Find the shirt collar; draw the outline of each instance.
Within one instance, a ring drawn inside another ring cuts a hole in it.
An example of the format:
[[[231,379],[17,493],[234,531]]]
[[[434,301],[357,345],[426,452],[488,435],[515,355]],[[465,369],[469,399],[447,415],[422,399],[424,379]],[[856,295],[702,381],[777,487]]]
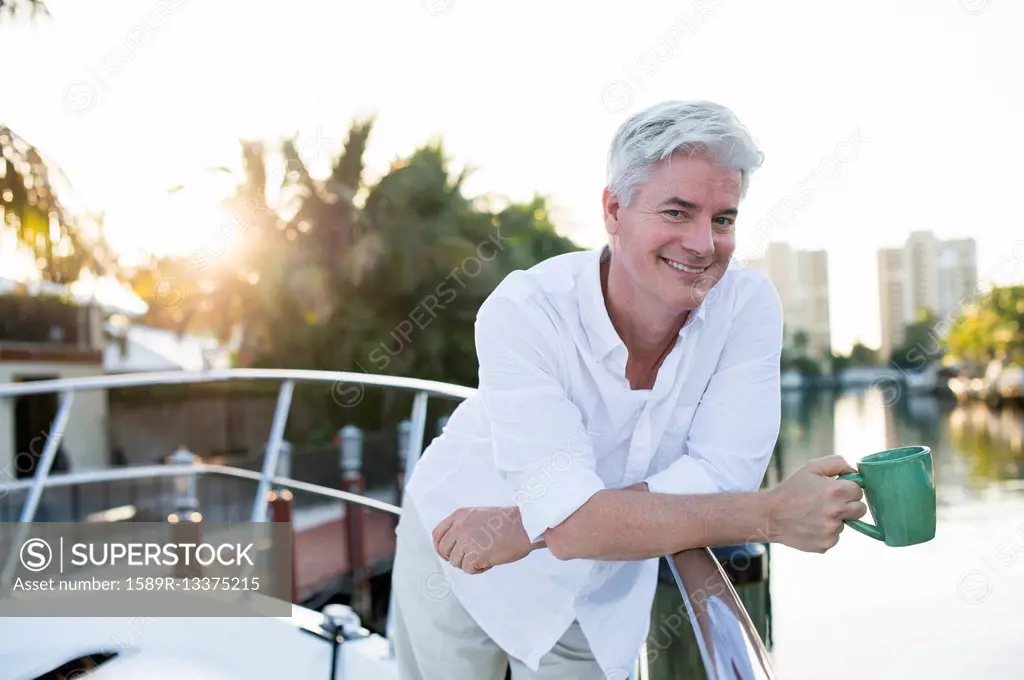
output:
[[[581,273],[578,283],[580,314],[592,352],[597,360],[603,360],[614,348],[624,345],[611,322],[606,306],[601,284],[600,271],[602,261],[610,256],[610,248],[606,245],[592,253]],[[702,302],[690,315],[679,331],[680,337],[692,327],[698,327],[703,324],[705,316],[705,306]]]

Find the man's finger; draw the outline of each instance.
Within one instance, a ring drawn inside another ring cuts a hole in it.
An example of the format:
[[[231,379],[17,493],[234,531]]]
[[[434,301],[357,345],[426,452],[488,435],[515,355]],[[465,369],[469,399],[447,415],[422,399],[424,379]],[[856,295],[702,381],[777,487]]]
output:
[[[837,480],[836,483],[841,486],[845,498],[850,502],[858,501],[863,498],[863,490],[859,485],[852,481],[848,480]]]
[[[839,475],[857,472],[843,457],[836,455],[811,460],[807,464],[806,470],[816,474],[833,477]]]
[[[859,519],[867,513],[867,507],[863,502],[857,501],[852,502],[847,502],[844,506],[840,515],[842,519],[847,520]]]
[[[435,550],[441,555],[440,544],[441,540],[445,535],[454,522],[454,515],[450,515],[440,522],[439,522],[432,532],[433,542]]]
[[[441,539],[438,544],[437,553],[444,559],[450,561],[452,552],[457,542],[458,536],[458,532],[454,530],[449,530]]]
[[[464,551],[464,555],[461,568],[468,573],[473,573],[480,561],[480,557],[479,552],[474,549]]]
[[[448,560],[453,566],[459,569],[462,569],[462,565],[465,558],[465,551],[460,545],[456,544],[451,550],[449,559]]]

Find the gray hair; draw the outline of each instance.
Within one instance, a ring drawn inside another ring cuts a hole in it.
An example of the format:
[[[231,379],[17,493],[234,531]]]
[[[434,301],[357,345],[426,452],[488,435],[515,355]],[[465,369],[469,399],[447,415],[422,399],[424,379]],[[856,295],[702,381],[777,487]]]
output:
[[[625,206],[634,199],[638,185],[647,179],[650,167],[679,151],[689,153],[706,152],[724,166],[739,170],[741,174],[741,198],[745,195],[751,173],[762,165],[763,156],[746,129],[729,109],[716,103],[704,101],[666,101],[634,114],[621,124],[612,141],[608,162],[608,185]]]

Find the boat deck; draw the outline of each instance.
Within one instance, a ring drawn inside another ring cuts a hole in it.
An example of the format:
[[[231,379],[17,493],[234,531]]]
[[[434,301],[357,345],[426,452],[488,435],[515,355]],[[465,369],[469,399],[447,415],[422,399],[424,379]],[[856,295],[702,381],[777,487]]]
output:
[[[64,561],[31,566],[21,554],[31,542],[43,539],[26,537],[33,522],[96,522],[121,540],[121,532],[132,533],[132,519],[179,526],[194,546],[196,532],[225,523],[237,526],[289,521],[292,534],[293,615],[268,619],[239,618],[221,609],[207,621],[173,614],[156,616],[135,644],[120,645],[116,628],[133,622],[117,618],[93,619],[61,614],[57,623],[29,608],[0,628],[0,638],[13,642],[19,657],[0,648],[0,668],[18,664],[34,678],[38,669],[56,669],[72,655],[94,654],[113,644],[125,652],[97,677],[139,677],[160,668],[176,677],[273,677],[386,678],[395,676],[394,653],[385,636],[390,622],[383,623],[384,635],[366,630],[360,620],[381,615],[371,592],[361,591],[352,575],[374,576],[390,571],[400,507],[367,494],[362,469],[362,444],[355,427],[346,424],[339,433],[342,490],[294,478],[290,472],[290,446],[284,446],[284,433],[296,381],[330,383],[333,394],[345,383],[414,391],[411,416],[404,424],[398,460],[404,473],[397,486],[403,489],[425,445],[428,397],[463,400],[476,392],[468,388],[423,380],[338,372],[259,369],[238,369],[194,374],[185,372],[56,380],[0,385],[0,398],[49,393],[59,394],[59,405],[30,480],[0,481],[0,498],[7,498],[4,515],[17,522],[0,580],[6,582],[20,570],[63,569]],[[206,463],[182,446],[162,463],[50,475],[78,391],[234,380],[276,380],[282,384],[259,470]],[[691,626],[693,650],[712,678],[725,677],[728,668],[746,668],[745,679],[770,680],[773,676],[766,648],[726,573],[709,549],[701,548],[664,556],[681,603],[672,615],[681,622],[684,608]],[[89,617],[112,596],[101,592],[105,600],[75,600]],[[362,563],[347,544],[353,530],[362,533]],[[354,595],[351,608],[329,602],[347,590]],[[287,572],[288,553],[275,557],[269,569]],[[267,594],[264,599],[287,608],[287,593]],[[41,604],[33,598],[9,598],[5,606]],[[128,499],[115,501],[114,485],[127,484]],[[194,600],[174,596],[174,610]],[[637,667],[654,663],[639,658]],[[384,615],[394,612],[389,602]]]

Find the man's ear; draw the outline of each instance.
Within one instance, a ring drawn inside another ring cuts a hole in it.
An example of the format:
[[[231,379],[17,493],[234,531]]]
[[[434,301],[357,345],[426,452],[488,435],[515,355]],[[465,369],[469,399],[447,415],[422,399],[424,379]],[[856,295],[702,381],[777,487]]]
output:
[[[606,232],[612,237],[619,231],[619,212],[621,208],[621,203],[618,197],[609,187],[605,187],[602,194],[602,200],[603,214]]]

